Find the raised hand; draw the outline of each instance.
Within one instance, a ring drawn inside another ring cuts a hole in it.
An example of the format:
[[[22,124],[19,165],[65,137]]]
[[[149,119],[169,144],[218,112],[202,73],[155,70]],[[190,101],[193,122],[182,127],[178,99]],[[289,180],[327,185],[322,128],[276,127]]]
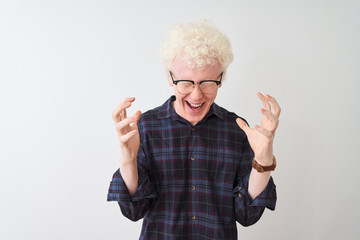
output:
[[[119,144],[121,149],[120,164],[125,165],[128,163],[136,163],[136,159],[137,153],[139,149],[140,143],[140,139],[137,124],[138,120],[140,119],[141,113],[140,111],[136,111],[134,115],[130,117],[127,117],[126,109],[130,107],[135,98],[131,97],[132,98],[127,98],[122,101],[112,113],[112,115],[115,125],[118,136]]]
[[[279,117],[281,110],[279,105],[275,99],[269,95],[265,95],[265,96],[258,92],[257,94],[263,104],[264,108],[261,108],[260,111],[263,115],[260,126],[255,124],[254,128],[250,128],[242,119],[238,118],[236,121],[239,126],[246,134],[248,138],[250,144],[254,152],[255,157],[259,164],[266,166],[272,165],[273,161],[273,142],[276,130],[278,126],[279,121]]]

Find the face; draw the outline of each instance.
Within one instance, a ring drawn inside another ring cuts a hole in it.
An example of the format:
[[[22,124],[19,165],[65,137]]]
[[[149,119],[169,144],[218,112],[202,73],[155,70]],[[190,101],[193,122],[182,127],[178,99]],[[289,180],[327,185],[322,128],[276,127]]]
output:
[[[192,92],[186,95],[179,93],[177,89],[176,85],[174,85],[168,73],[168,79],[169,85],[173,87],[176,99],[172,104],[177,114],[188,121],[193,125],[194,125],[203,119],[208,112],[217,95],[217,88],[214,93],[208,94],[204,94],[201,90],[198,84],[196,84]],[[213,66],[208,66],[203,69],[204,70],[190,69],[184,61],[179,58],[175,58],[169,70],[172,72],[174,80],[192,80],[196,82],[204,80],[220,80],[218,78],[222,71],[222,68],[219,62]]]

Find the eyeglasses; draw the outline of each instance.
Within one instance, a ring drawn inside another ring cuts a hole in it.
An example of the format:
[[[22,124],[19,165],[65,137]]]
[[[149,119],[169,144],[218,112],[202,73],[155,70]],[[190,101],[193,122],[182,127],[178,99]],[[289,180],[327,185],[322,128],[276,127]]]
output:
[[[190,80],[175,80],[173,79],[173,75],[171,71],[169,71],[170,76],[174,85],[178,86],[177,87],[178,92],[185,95],[191,93],[195,87],[195,84],[199,84],[200,89],[202,93],[207,94],[214,93],[218,88],[218,87],[221,83],[223,72],[219,75],[218,80],[220,77],[220,81],[214,80],[203,80],[198,82]]]

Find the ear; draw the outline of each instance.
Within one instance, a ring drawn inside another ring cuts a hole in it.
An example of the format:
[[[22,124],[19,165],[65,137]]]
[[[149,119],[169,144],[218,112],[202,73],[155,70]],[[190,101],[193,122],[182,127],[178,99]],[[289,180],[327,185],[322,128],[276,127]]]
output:
[[[165,71],[167,78],[169,86],[173,87],[172,86],[174,85],[171,78],[169,71],[168,67],[167,69],[166,67]]]
[[[223,71],[221,81],[220,85],[219,83],[219,89],[222,85],[225,77],[225,73],[226,73],[224,69]]]

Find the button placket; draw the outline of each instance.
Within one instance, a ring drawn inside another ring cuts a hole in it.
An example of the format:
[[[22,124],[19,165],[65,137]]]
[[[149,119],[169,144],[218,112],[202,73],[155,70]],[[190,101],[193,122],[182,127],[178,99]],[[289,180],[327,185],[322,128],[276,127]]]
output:
[[[190,155],[190,162],[191,162],[190,166],[191,170],[191,183],[189,191],[191,192],[192,204],[192,214],[191,219],[194,220],[194,224],[197,224],[198,219],[199,203],[199,197],[197,193],[198,192],[197,188],[199,183],[199,164],[198,160],[199,158],[198,154],[199,150],[199,135],[198,129],[193,126],[192,125],[190,133],[191,137],[191,142]],[[195,227],[194,230],[196,229]]]

